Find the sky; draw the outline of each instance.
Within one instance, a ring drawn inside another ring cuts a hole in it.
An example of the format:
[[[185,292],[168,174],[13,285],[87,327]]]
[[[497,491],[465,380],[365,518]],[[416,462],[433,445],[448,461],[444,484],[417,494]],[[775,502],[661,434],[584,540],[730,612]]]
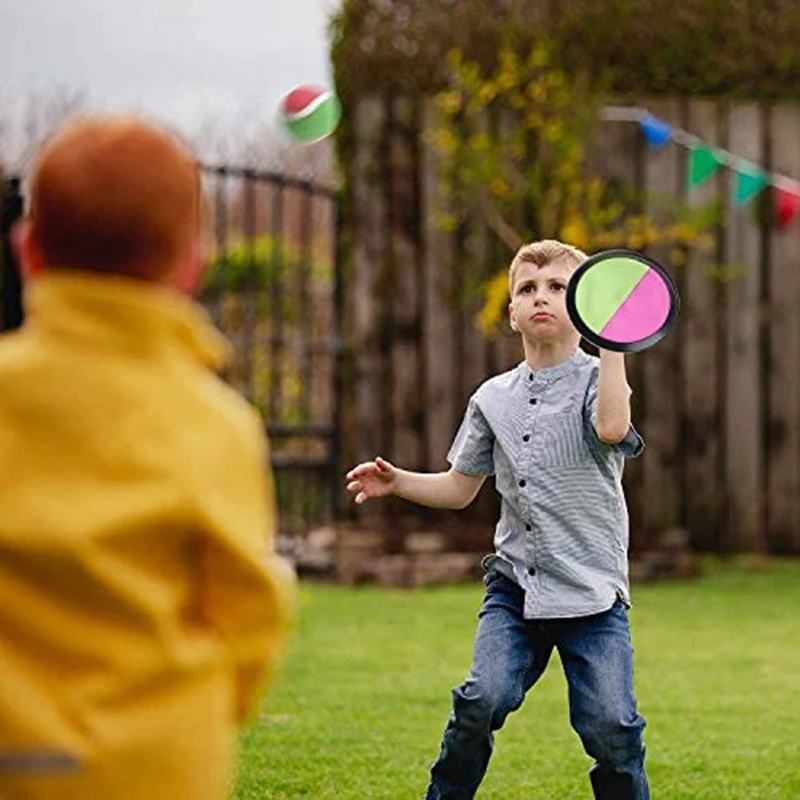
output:
[[[281,96],[298,84],[331,85],[327,25],[340,0],[85,0],[0,0],[0,118],[17,112],[25,98],[66,90],[85,94],[87,107],[111,110],[139,110],[151,113],[193,135],[212,119],[216,125],[234,124],[243,116],[272,126]]]

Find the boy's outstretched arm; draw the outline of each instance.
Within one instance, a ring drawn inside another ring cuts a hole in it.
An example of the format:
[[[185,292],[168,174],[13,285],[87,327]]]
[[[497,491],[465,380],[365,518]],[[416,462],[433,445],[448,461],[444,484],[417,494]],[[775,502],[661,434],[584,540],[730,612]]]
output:
[[[626,436],[631,423],[630,392],[626,377],[624,354],[600,349],[600,361],[598,383],[596,431],[599,438],[605,443],[616,444]]]
[[[446,472],[434,473],[422,473],[403,470],[396,467],[381,457],[377,457],[375,461],[365,462],[355,467],[347,473],[347,489],[355,498],[356,503],[361,504],[370,498],[386,496],[392,494],[418,504],[430,507],[461,509],[470,504],[477,494],[486,476],[481,475],[467,475],[452,469]]]

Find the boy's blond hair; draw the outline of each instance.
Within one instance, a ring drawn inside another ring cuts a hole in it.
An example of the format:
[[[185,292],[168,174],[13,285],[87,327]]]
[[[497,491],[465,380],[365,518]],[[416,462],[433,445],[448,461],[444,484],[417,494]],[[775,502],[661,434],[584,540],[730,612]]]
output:
[[[513,289],[515,277],[520,266],[525,263],[532,263],[539,267],[544,267],[556,261],[565,261],[575,268],[588,258],[584,252],[575,247],[556,240],[543,240],[523,245],[516,253],[509,268],[509,293],[513,295]]]

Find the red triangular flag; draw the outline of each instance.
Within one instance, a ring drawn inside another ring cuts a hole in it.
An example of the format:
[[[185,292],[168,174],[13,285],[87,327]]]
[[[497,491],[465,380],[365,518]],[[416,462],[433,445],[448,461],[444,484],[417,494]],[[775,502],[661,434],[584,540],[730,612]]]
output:
[[[800,185],[794,188],[790,188],[786,185],[777,187],[777,212],[779,227],[782,229],[786,228],[797,214],[800,214]]]

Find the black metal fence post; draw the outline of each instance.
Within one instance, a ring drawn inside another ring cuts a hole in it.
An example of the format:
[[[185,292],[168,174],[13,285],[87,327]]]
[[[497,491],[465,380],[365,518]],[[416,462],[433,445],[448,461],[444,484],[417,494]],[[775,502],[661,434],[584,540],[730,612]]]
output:
[[[344,385],[343,381],[344,337],[344,309],[345,305],[344,290],[344,225],[342,196],[338,192],[334,199],[333,211],[334,215],[334,244],[333,339],[334,356],[331,461],[333,465],[331,477],[331,499],[333,520],[339,520],[342,510],[341,495],[343,482],[342,469],[342,429],[343,421],[342,408]]]
[[[0,187],[0,202],[2,206],[0,210],[0,285],[2,292],[2,302],[0,306],[0,330],[5,331],[16,329],[22,324],[24,313],[22,301],[22,278],[11,243],[11,234],[14,223],[22,216],[23,204],[21,193],[21,183],[19,178],[12,178]]]

